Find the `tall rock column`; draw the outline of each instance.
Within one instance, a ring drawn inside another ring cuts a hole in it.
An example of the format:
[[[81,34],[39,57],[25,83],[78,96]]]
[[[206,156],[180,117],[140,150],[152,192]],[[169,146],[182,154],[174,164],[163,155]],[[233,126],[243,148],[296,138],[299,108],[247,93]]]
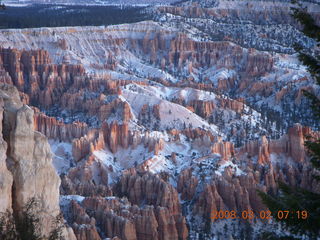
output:
[[[2,134],[2,124],[0,124],[0,213],[3,213],[7,211],[7,210],[11,211],[12,199],[12,191],[11,193],[12,188],[13,178],[11,172],[7,169],[6,162],[6,158],[7,144],[4,140]],[[3,109],[4,103],[2,98],[0,98],[0,122],[2,122],[3,118]]]
[[[10,177],[3,181],[3,176],[0,177],[0,181],[5,183],[5,191],[9,192],[7,188],[12,189],[12,208],[14,214],[20,214],[24,206],[33,198],[37,200],[35,208],[35,213],[40,220],[40,227],[41,235],[48,235],[53,227],[53,221],[60,211],[59,204],[59,192],[60,180],[52,164],[51,151],[46,137],[40,133],[34,131],[34,111],[29,107],[21,103],[17,89],[12,86],[4,84],[0,84],[0,103],[3,102],[4,110],[3,112],[2,131],[4,138],[8,145],[8,149],[5,156],[2,152],[5,152],[5,144],[0,145],[0,172],[6,173],[3,160],[6,156],[6,163],[13,177],[13,185]],[[63,230],[67,234],[66,239],[74,239],[72,233],[68,234],[66,229]],[[9,193],[8,199],[2,200],[9,207],[10,203],[6,202],[11,198],[11,194]],[[0,199],[4,195],[1,190]]]

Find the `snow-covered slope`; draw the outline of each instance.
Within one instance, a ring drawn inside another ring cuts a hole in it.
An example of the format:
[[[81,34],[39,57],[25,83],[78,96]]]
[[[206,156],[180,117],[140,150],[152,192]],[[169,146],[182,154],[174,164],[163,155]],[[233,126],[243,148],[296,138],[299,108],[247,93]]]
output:
[[[311,171],[303,144],[306,135],[315,133],[300,124],[318,128],[302,92],[305,88],[320,95],[320,89],[313,82],[305,67],[299,62],[292,48],[294,40],[300,41],[307,47],[313,47],[314,42],[302,34],[289,16],[289,9],[285,1],[185,1],[176,5],[152,7],[148,11],[154,15],[154,20],[122,25],[93,27],[68,27],[12,30],[8,29],[0,30],[0,80],[17,86],[24,101],[39,108],[34,126],[49,137],[55,166],[62,179],[61,192],[61,204],[69,222],[78,234],[98,234],[102,239],[128,233],[140,240],[140,234],[149,234],[151,227],[145,229],[133,219],[142,219],[133,214],[143,214],[148,210],[146,222],[156,225],[169,224],[155,229],[157,236],[169,236],[165,229],[172,229],[172,239],[178,239],[176,226],[179,218],[181,230],[185,228],[184,216],[189,226],[189,239],[261,239],[261,232],[268,230],[278,232],[281,227],[270,221],[265,229],[265,221],[257,220],[249,226],[241,221],[218,221],[210,226],[210,212],[217,209],[242,211],[253,208],[256,213],[265,208],[257,195],[256,189],[277,192],[276,180],[285,181],[293,185],[313,188],[309,176]],[[123,228],[109,225],[102,221],[126,222]],[[317,16],[318,6],[310,3],[309,8]],[[180,239],[186,239],[186,234],[179,232]],[[165,214],[176,214],[175,219]],[[49,115],[39,114],[40,110]],[[107,230],[100,226],[109,226]]]

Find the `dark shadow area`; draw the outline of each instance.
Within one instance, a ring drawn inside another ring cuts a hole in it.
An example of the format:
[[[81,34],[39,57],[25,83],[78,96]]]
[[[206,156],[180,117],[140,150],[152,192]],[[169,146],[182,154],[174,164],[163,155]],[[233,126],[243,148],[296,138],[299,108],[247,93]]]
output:
[[[50,5],[31,5],[33,6],[21,7],[15,7],[7,6],[5,11],[0,11],[0,29],[11,28],[27,28],[50,27],[73,26],[94,26],[130,23],[151,19],[145,11],[145,7],[127,7],[105,6],[80,6]]]

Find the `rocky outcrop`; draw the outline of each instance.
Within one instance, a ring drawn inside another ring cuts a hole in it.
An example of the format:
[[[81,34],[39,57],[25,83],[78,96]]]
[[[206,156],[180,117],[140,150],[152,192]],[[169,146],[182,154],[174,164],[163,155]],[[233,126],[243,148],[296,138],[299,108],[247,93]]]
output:
[[[215,108],[216,107],[214,102],[210,101],[193,100],[188,103],[188,105],[190,105],[196,114],[206,119],[210,116]]]
[[[221,179],[221,177],[213,178],[211,183],[205,185],[204,190],[200,195],[194,209],[194,212],[201,215],[206,218],[210,217],[211,211],[228,210],[233,210],[239,212],[251,209],[257,213],[262,210],[266,209],[257,193],[256,189],[264,190],[263,188],[259,187],[257,183],[260,180],[256,178],[260,176],[251,173],[247,175],[242,175],[236,178],[232,177],[231,173],[228,168]]]
[[[285,154],[293,159],[296,163],[301,163],[305,162],[306,158],[306,152],[304,144],[307,136],[312,136],[316,137],[318,134],[311,131],[310,127],[304,127],[299,124],[297,124],[288,130],[288,134],[287,134],[276,140],[269,140],[264,136],[262,136],[260,141],[251,141],[246,143],[244,147],[240,149],[240,154],[247,153],[249,157],[258,155],[258,162],[261,164],[265,164],[270,162],[270,155],[273,154],[281,154],[279,153]]]
[[[70,212],[71,217],[72,227],[75,233],[77,240],[101,240],[100,235],[99,235],[95,225],[95,219],[88,216],[85,211],[77,202],[73,201],[71,201]]]
[[[146,149],[147,148],[149,152],[154,151],[156,155],[163,147],[163,142],[158,138],[151,135],[149,131],[145,132],[135,131],[130,131],[128,123],[124,123],[120,124],[116,121],[114,121],[109,124],[105,122],[102,125],[102,129],[105,142],[111,151],[111,152],[115,153],[120,148],[127,148],[130,146],[135,148],[142,143]]]
[[[79,65],[63,65],[65,64],[58,65],[52,64],[48,51],[42,50],[22,51],[15,49],[9,49],[1,48],[1,57],[4,68],[9,74],[12,80],[12,83],[17,87],[19,91],[24,91],[29,95],[31,103],[40,103],[42,107],[49,107],[53,104],[59,102],[63,92],[73,83],[76,77],[83,76],[84,72],[85,72],[83,67]]]
[[[12,191],[13,177],[11,173],[7,168],[6,162],[7,154],[6,156],[7,148],[7,144],[4,140],[2,135],[3,129],[4,131],[2,124],[0,124],[0,128],[1,132],[0,137],[0,194],[0,213],[3,213],[7,211],[11,211],[12,203]],[[0,122],[2,123],[3,119],[4,105],[4,99],[2,98],[9,98],[8,94],[7,96],[2,90],[0,93]]]
[[[118,192],[122,195],[128,196],[129,201],[135,204],[139,204],[144,201],[150,205],[157,205],[165,207],[170,207],[170,210],[175,214],[180,212],[180,207],[178,201],[174,201],[178,197],[176,192],[171,185],[167,184],[155,176],[151,174],[147,173],[143,173],[139,174],[134,169],[127,171],[127,174],[124,174],[120,181]]]
[[[75,161],[77,162],[82,159],[93,153],[95,151],[103,149],[105,146],[104,135],[102,131],[103,130],[91,129],[84,136],[79,138],[72,141],[72,154]]]
[[[62,195],[69,195],[92,196],[103,196],[103,197],[112,195],[112,191],[108,183],[108,174],[111,170],[107,168],[104,164],[99,161],[96,161],[93,156],[89,156],[89,157],[73,168],[66,174],[63,174],[61,177],[62,182],[61,184],[60,191]]]
[[[143,203],[157,207],[161,207],[158,211],[159,215],[161,213],[158,218],[161,224],[161,227],[164,228],[163,223],[164,219],[160,217],[169,213],[174,217],[169,219],[169,223],[174,221],[177,232],[179,239],[187,239],[188,231],[185,224],[185,218],[181,215],[181,211],[177,193],[175,189],[169,184],[160,179],[154,175],[147,173],[138,173],[134,170],[130,170],[130,172],[128,172],[122,177],[116,190],[121,195],[127,196],[129,201],[133,204],[139,205]],[[166,214],[166,210],[161,210],[161,208],[165,208],[168,212]],[[162,234],[170,234],[166,232]],[[175,234],[172,231],[171,234]],[[169,227],[172,228],[173,226]]]
[[[235,100],[228,98],[220,98],[219,101],[220,106],[218,107],[226,108],[230,109],[238,113],[242,113],[245,106],[244,101],[243,99]]]
[[[278,191],[278,181],[286,182],[288,184],[295,187],[303,187],[313,191],[320,191],[319,185],[309,176],[313,172],[311,167],[306,164],[301,168],[298,166],[294,166],[289,163],[281,164],[280,162],[273,164],[270,162],[266,165],[260,165],[259,162],[253,163],[251,159],[241,160],[243,161],[247,161],[246,166],[243,170],[245,174],[236,173],[232,166],[225,168],[222,174],[211,173],[212,177],[210,181],[205,183],[204,190],[200,193],[193,211],[205,218],[209,218],[212,211],[227,210],[234,210],[238,212],[251,209],[258,214],[262,210],[266,209],[265,205],[261,202],[261,198],[257,194],[257,189],[266,192],[276,194]],[[186,180],[185,180],[180,184],[186,184]],[[265,183],[262,186],[261,182]]]
[[[170,43],[170,49],[168,53],[168,57],[167,62],[179,68],[188,63],[188,59],[192,56],[192,62],[193,66],[205,66],[209,67],[214,65],[219,66],[223,66],[228,69],[237,69],[241,60],[246,62],[246,65],[242,69],[249,77],[253,77],[264,72],[267,72],[271,70],[273,66],[273,62],[272,57],[268,54],[266,54],[252,50],[246,52],[238,46],[225,42],[201,42],[193,41],[183,34],[179,34],[176,38],[172,39]],[[228,56],[231,52],[235,55],[232,58]],[[220,59],[222,55],[225,59]],[[152,44],[151,40],[148,44]],[[202,52],[197,50],[202,49]]]
[[[189,138],[193,140],[200,139],[201,139],[205,142],[209,143],[214,141],[215,137],[212,133],[203,129],[199,128],[193,128],[195,129],[189,128],[187,128],[183,130],[180,132]],[[172,135],[177,136],[179,135],[180,131],[174,130],[172,130],[171,133]]]
[[[41,224],[49,226],[43,228],[44,233],[48,233],[50,229],[50,222],[48,222],[48,217],[55,216],[59,213],[59,188],[60,180],[53,167],[51,161],[51,153],[49,145],[44,135],[34,131],[33,114],[33,110],[27,106],[17,102],[15,107],[12,103],[4,102],[8,110],[5,112],[4,127],[9,130],[4,132],[4,139],[8,142],[10,147],[8,153],[7,163],[14,179],[14,189],[13,193],[14,205],[15,210],[20,211],[29,200],[33,198],[39,199],[40,206],[39,207],[42,212],[41,217]]]
[[[218,138],[217,142],[215,142],[211,148],[212,153],[216,153],[220,155],[223,160],[227,160],[232,156],[233,156],[235,152],[234,148],[234,144],[230,142],[221,141],[223,140],[220,138]]]
[[[215,2],[211,1],[199,2],[189,2],[180,4],[173,6],[162,6],[158,7],[156,13],[161,15],[157,19],[161,20],[164,15],[167,22],[174,22],[179,18],[179,23],[191,25],[201,32],[212,36],[210,39],[228,40],[244,46],[269,51],[275,50],[282,52],[292,51],[292,47],[293,41],[284,38],[293,32],[293,27],[298,28],[297,23],[294,18],[290,15],[290,9],[293,5],[281,1],[265,2],[261,3],[256,1],[252,2],[245,2],[241,1],[233,2]],[[320,20],[318,4],[306,4],[309,13],[312,15],[316,22]],[[273,32],[276,28],[280,29],[285,24],[291,28],[283,28],[283,34],[279,35]],[[264,23],[268,22],[268,27],[262,30],[259,26]],[[203,24],[213,23],[211,27],[203,28]],[[190,20],[200,19],[206,19],[200,22]],[[194,36],[199,36],[198,30]],[[270,41],[273,37],[274,41]],[[280,44],[284,47],[279,47]]]
[[[146,173],[141,177],[133,170],[129,170],[116,187],[116,192],[121,195],[127,195],[127,191],[131,190],[130,196],[121,198],[113,196],[105,197],[87,197],[79,203],[71,201],[69,205],[71,215],[67,219],[72,226],[77,236],[83,239],[100,239],[98,238],[88,238],[88,236],[92,237],[96,237],[96,226],[99,226],[100,231],[99,233],[104,235],[109,238],[117,237],[121,239],[134,240],[150,240],[148,239],[162,240],[173,239],[171,240],[187,239],[188,233],[185,220],[181,213],[177,194],[173,187],[154,175]]]
[[[52,220],[59,214],[59,190],[60,180],[52,165],[51,152],[48,142],[45,136],[38,132],[34,131],[34,111],[29,107],[21,103],[18,92],[12,85],[1,84],[0,89],[1,117],[3,116],[1,128],[3,133],[1,157],[1,185],[3,190],[0,195],[1,203],[1,210],[12,209],[15,214],[20,214],[22,209],[31,199],[35,199],[38,203],[35,210],[38,217],[40,218],[41,234],[47,235],[51,230],[53,226]],[[10,174],[6,169],[7,164]]]
[[[177,189],[182,199],[196,201],[193,210],[193,214],[197,214],[206,219],[210,218],[212,211],[226,210],[239,212],[250,209],[258,214],[262,210],[266,210],[265,206],[258,195],[256,190],[277,194],[278,192],[278,181],[282,181],[294,187],[301,187],[316,192],[320,192],[320,185],[311,176],[315,173],[309,162],[304,145],[304,141],[307,136],[318,138],[319,132],[313,132],[307,127],[303,127],[298,124],[288,130],[288,133],[277,140],[269,140],[264,136],[258,141],[250,141],[242,148],[233,150],[232,158],[224,157],[223,153],[217,162],[215,167],[206,166],[205,176],[202,177],[202,165],[205,158],[197,160],[198,164],[194,164],[181,172],[178,179]],[[226,143],[221,141],[214,145],[213,149],[223,148]],[[221,150],[222,153],[227,150]],[[291,164],[294,160],[295,164]]]
[[[6,70],[3,65],[3,61],[1,57],[0,58],[0,82],[10,84],[12,84],[12,80],[9,74]]]
[[[56,139],[62,141],[70,142],[75,138],[79,138],[83,136],[88,132],[88,128],[87,124],[80,122],[74,122],[70,124],[66,124],[60,121],[53,117],[49,117],[42,113],[37,108],[33,108],[35,113],[34,116],[34,126],[35,130],[40,132],[42,133],[47,137],[51,139]]]
[[[180,194],[181,192],[181,199],[184,200],[191,200],[193,197],[195,193],[197,185],[198,185],[198,181],[197,177],[193,176],[192,173],[192,169],[188,168],[188,169],[183,170],[179,175],[177,186],[177,190]]]
[[[120,125],[116,122],[112,122],[111,124],[104,123],[102,127],[105,138],[105,141],[108,145],[111,151],[114,153],[117,151],[119,145],[120,146],[124,148],[127,148],[129,143],[129,128],[127,123],[121,124]]]

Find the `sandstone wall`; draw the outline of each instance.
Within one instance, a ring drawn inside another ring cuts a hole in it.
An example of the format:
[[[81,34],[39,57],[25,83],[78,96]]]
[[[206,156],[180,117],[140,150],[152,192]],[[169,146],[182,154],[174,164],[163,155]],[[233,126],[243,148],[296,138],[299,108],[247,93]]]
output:
[[[3,138],[1,136],[0,159],[0,163],[1,175],[0,180],[1,184],[0,201],[1,203],[0,212],[7,210],[11,211],[15,214],[20,214],[24,206],[33,198],[38,202],[35,210],[37,215],[40,219],[40,226],[41,234],[47,235],[51,231],[54,218],[60,213],[59,200],[59,190],[60,180],[52,164],[51,151],[46,137],[38,132],[34,131],[34,111],[29,107],[21,103],[17,89],[11,85],[0,84],[0,117],[3,118],[1,126]],[[64,235],[69,239],[74,239],[72,233],[64,229],[64,234],[71,234],[70,236]]]

